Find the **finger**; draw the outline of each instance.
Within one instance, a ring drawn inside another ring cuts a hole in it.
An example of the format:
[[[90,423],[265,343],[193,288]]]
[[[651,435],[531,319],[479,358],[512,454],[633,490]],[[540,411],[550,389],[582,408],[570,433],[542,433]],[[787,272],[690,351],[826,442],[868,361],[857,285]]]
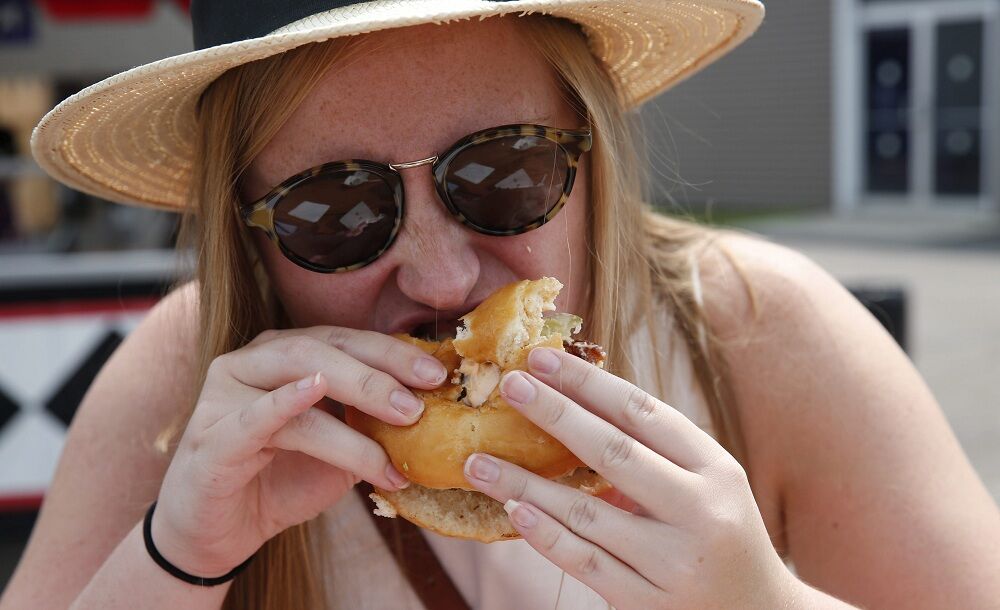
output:
[[[476,489],[502,503],[512,500],[529,503],[555,518],[576,535],[599,546],[654,583],[658,582],[657,575],[664,574],[674,548],[666,543],[675,531],[672,526],[628,513],[600,499],[564,485],[543,478],[514,464],[484,454],[472,454],[465,463],[465,476]]]
[[[723,450],[711,436],[678,411],[638,387],[571,354],[547,348],[538,348],[529,353],[528,364],[532,375],[577,403],[615,425],[623,431],[673,462],[687,469],[696,471],[715,462]]]
[[[272,437],[269,445],[280,449],[299,451],[329,464],[350,472],[374,485],[387,489],[403,489],[411,483],[391,463],[383,448],[374,441],[354,430],[330,414],[316,408],[310,408],[290,421]]]
[[[623,432],[607,421],[581,407],[559,392],[521,371],[513,371],[505,375],[501,382],[501,393],[508,403],[530,420],[562,443],[576,456],[611,482],[616,487],[662,521],[674,523],[697,502],[701,477],[680,467]]]
[[[511,523],[529,544],[540,553],[569,574],[590,587],[616,608],[622,609],[662,607],[665,593],[612,555],[600,547],[579,537],[554,518],[529,503],[510,500],[503,506],[510,516]]]
[[[378,332],[333,326],[314,326],[316,327],[266,331],[257,336],[249,345],[259,345],[282,337],[305,336],[313,338],[339,350],[372,367],[386,372],[407,386],[425,389],[431,389],[443,383],[449,374],[446,368],[436,359],[417,346]]]
[[[404,426],[414,423],[423,409],[422,401],[390,374],[364,364],[347,354],[312,337],[302,335],[281,337],[219,357],[212,364],[242,384],[269,391],[301,376],[305,372],[319,370],[328,382],[327,397],[356,407],[390,424]]]
[[[327,388],[327,381],[320,372],[285,385],[275,390],[264,393],[248,404],[225,415],[206,429],[206,433],[219,433],[227,435],[228,442],[217,444],[225,453],[218,456],[220,463],[236,463],[249,458],[267,446],[272,436],[294,417],[309,409],[322,399]]]

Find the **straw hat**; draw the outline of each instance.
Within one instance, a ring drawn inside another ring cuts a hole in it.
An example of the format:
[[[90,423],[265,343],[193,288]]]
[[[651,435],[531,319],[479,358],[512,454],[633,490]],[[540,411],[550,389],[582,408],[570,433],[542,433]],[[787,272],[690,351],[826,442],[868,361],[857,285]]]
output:
[[[329,0],[273,1],[269,0],[196,0],[191,6],[196,51],[137,67],[97,83],[62,102],[43,118],[32,135],[32,152],[43,169],[68,186],[113,201],[176,210],[185,207],[192,166],[196,100],[211,82],[230,68],[317,41],[398,27],[507,14],[542,13],[573,20],[586,32],[592,52],[609,67],[630,107],[634,107],[693,74],[734,48],[752,34],[763,18],[764,6],[757,0],[383,0],[356,2]]]

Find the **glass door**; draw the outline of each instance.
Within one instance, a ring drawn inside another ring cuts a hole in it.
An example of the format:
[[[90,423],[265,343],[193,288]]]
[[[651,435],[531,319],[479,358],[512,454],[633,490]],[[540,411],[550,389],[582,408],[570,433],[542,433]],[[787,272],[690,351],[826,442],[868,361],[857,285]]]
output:
[[[996,123],[1000,110],[998,95],[998,17],[1000,3],[993,0],[913,0],[870,3],[861,14],[861,88],[860,188],[862,204],[901,205],[930,208],[996,207],[1000,191],[996,176],[998,164]]]
[[[935,28],[936,49],[935,53],[934,148],[934,194],[940,196],[979,196],[983,190],[984,131],[983,82],[983,20],[966,20],[939,24]]]
[[[911,107],[913,98],[911,70],[911,30],[905,27],[871,29],[866,33],[865,118],[865,188],[868,193],[888,195],[906,195],[911,189],[912,112]]]

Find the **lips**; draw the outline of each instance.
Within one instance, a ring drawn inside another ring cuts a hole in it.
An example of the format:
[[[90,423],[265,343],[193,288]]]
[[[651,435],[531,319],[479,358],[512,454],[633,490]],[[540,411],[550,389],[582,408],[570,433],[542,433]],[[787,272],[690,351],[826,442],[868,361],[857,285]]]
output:
[[[449,319],[439,319],[419,324],[410,329],[407,333],[415,337],[423,339],[440,341],[446,338],[454,338],[456,334],[456,330],[463,322],[457,318],[451,318]]]
[[[462,325],[460,318],[477,307],[481,301],[477,301],[460,310],[430,310],[408,314],[400,317],[398,321],[389,327],[387,334],[403,333],[422,338],[437,339],[455,336],[456,328]]]

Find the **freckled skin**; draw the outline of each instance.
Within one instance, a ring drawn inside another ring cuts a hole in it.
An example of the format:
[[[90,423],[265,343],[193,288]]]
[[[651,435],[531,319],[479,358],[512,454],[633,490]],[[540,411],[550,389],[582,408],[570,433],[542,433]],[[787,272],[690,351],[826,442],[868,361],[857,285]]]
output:
[[[585,125],[563,98],[552,68],[519,35],[515,16],[499,19],[421,26],[374,33],[373,51],[329,71],[251,166],[242,188],[244,201],[254,201],[289,176],[322,163],[357,157],[393,163],[422,159],[440,153],[454,141],[477,130],[510,123],[536,122],[562,128],[578,128]],[[516,279],[555,276],[566,286],[556,302],[560,311],[582,312],[588,275],[585,239],[589,152],[581,160],[573,191],[562,211],[545,226],[514,237],[492,237],[473,232],[453,219],[437,195],[428,165],[402,170],[407,208],[397,242],[375,262],[359,270],[338,274],[321,274],[305,270],[288,261],[259,230],[253,236],[280,299],[296,326],[333,325],[387,332],[405,315],[437,309],[466,311],[497,288]]]

